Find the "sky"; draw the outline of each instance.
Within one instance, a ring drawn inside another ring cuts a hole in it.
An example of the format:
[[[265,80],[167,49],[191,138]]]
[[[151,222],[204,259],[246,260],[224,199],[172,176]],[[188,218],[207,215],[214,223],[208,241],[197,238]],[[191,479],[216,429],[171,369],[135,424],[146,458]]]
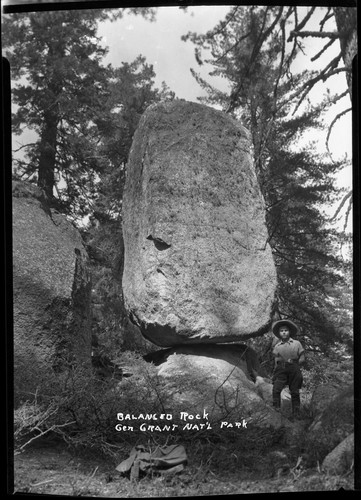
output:
[[[157,87],[163,81],[175,92],[177,97],[197,102],[197,98],[206,94],[195,80],[190,71],[191,67],[208,81],[221,90],[229,89],[226,80],[209,76],[212,66],[208,65],[198,66],[194,54],[194,43],[181,41],[181,36],[190,32],[205,33],[224,18],[231,6],[222,6],[201,6],[189,7],[186,12],[176,7],[162,7],[158,9],[156,21],[152,23],[139,16],[129,14],[114,23],[109,22],[103,23],[98,31],[109,51],[106,61],[115,66],[120,66],[122,62],[131,62],[140,54],[146,57],[147,62],[154,65]],[[336,122],[330,137],[329,146],[333,160],[340,160],[346,155],[352,159],[352,115],[349,113]],[[305,55],[298,57],[294,70],[299,71],[306,69],[318,69],[338,53],[339,47],[336,43],[325,53],[325,57],[313,63],[310,59],[324,46],[324,39],[304,39]],[[316,139],[317,152],[322,153],[326,151],[327,130],[319,132],[312,131],[305,136],[305,142]],[[331,92],[340,93],[346,89],[346,78],[343,73],[331,78],[326,84]],[[337,184],[348,189],[352,189],[352,169],[350,161],[336,179]],[[325,115],[325,123],[330,124],[335,116],[341,111],[351,106],[350,98],[346,96]],[[310,95],[312,100],[316,102],[321,99],[326,87],[320,83]],[[322,15],[315,17],[309,28],[317,30]],[[327,215],[333,215],[337,207],[326,208]],[[352,231],[352,221],[350,217],[347,230]],[[308,9],[303,7],[305,14]]]
[[[192,101],[197,101],[197,97],[206,95],[195,81],[190,71],[191,66],[199,72],[200,68],[196,63],[194,56],[194,47],[192,43],[181,41],[181,36],[190,31],[205,32],[215,26],[219,20],[223,18],[229,10],[229,6],[210,6],[204,7],[200,6],[191,8],[186,12],[176,7],[167,7],[159,8],[156,17],[156,22],[149,22],[142,17],[129,14],[122,19],[114,23],[109,22],[103,23],[98,32],[103,37],[105,44],[111,49],[106,60],[116,66],[123,62],[131,62],[139,54],[145,55],[148,63],[153,64],[157,75],[156,82],[159,87],[163,80],[175,92],[177,97]],[[228,87],[223,79],[223,86]],[[207,73],[203,70],[203,74]]]
[[[108,21],[100,24],[98,34],[110,51],[103,63],[110,63],[115,67],[121,66],[122,62],[131,62],[140,54],[145,56],[148,64],[153,64],[156,75],[156,84],[159,88],[163,80],[171,90],[173,90],[178,98],[197,102],[197,98],[206,95],[189,71],[191,67],[208,81],[223,91],[229,88],[225,79],[210,77],[208,73],[213,69],[206,64],[199,66],[194,58],[194,46],[190,41],[184,42],[180,37],[191,31],[203,33],[212,28],[229,12],[230,6],[218,5],[188,7],[187,12],[177,7],[162,7],[158,9],[155,22],[146,21],[141,15],[125,14],[123,18],[114,22]],[[342,158],[347,154],[350,159],[352,155],[352,136],[351,113],[348,113],[335,124],[330,140],[330,148],[332,156],[335,160]],[[303,40],[305,47],[305,55],[297,59],[298,63],[294,70],[317,69],[325,62],[323,58],[313,63],[311,59],[323,45],[324,41],[313,38]],[[346,78],[344,73],[331,78],[326,84],[332,92],[341,93],[346,87]],[[338,184],[350,189],[352,185],[352,169],[349,164],[337,178]],[[350,106],[350,98],[346,97],[330,110],[326,118],[326,123],[330,123],[337,113]],[[326,151],[325,145],[327,130],[316,135],[312,131],[305,140],[316,139],[318,152]],[[326,89],[321,83],[310,95],[315,102],[321,98]],[[327,61],[339,50],[338,41],[325,54]],[[313,22],[317,31],[319,19],[315,18]],[[21,144],[23,140],[16,137],[15,141]],[[347,229],[351,230],[351,222]],[[305,13],[308,8],[304,7],[303,8]]]
[[[194,55],[194,46],[190,41],[186,42],[181,41],[181,36],[190,31],[204,33],[215,26],[218,21],[222,19],[229,10],[230,6],[195,6],[186,12],[176,7],[163,7],[158,9],[156,22],[152,23],[139,16],[129,14],[114,23],[108,22],[104,23],[100,26],[99,33],[110,50],[106,60],[115,66],[119,66],[122,62],[131,62],[139,54],[145,55],[148,63],[153,64],[157,77],[156,81],[158,85],[164,80],[171,89],[176,92],[177,97],[196,102],[198,97],[205,94],[190,73],[190,67],[195,69],[221,89],[227,89],[228,85],[224,79],[211,77],[207,74],[212,68],[209,64],[201,67],[196,63]],[[351,119],[346,117],[334,132],[337,139],[332,145],[332,150],[337,157],[342,156],[345,151],[350,151]],[[313,64],[310,59],[315,55],[324,42],[313,39],[305,39],[306,55],[300,56],[294,70],[313,69],[318,69],[324,60],[323,58]],[[344,91],[346,79],[344,73],[332,78],[326,85],[337,91]],[[325,89],[320,85],[312,97],[317,100]],[[328,51],[326,57],[338,50],[337,43],[333,48]],[[345,102],[351,105],[348,97]],[[346,103],[342,101],[341,108]],[[330,118],[336,113],[335,109]]]

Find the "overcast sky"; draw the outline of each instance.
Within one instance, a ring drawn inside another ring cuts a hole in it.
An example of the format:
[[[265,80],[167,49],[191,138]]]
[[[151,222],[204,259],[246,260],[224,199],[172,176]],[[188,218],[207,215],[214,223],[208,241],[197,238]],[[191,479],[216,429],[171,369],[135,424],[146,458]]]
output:
[[[162,7],[157,10],[156,22],[151,23],[140,16],[129,14],[114,23],[108,22],[101,24],[98,34],[103,37],[104,43],[110,48],[106,61],[115,66],[120,66],[122,62],[131,62],[140,54],[146,57],[147,62],[153,65],[157,75],[156,82],[159,87],[163,81],[175,92],[177,97],[196,102],[198,97],[206,94],[197,83],[190,72],[190,67],[201,73],[206,80],[223,90],[228,88],[226,80],[218,78],[213,80],[208,74],[213,68],[207,65],[199,66],[194,58],[194,43],[181,41],[181,36],[193,31],[204,33],[215,26],[229,11],[230,6],[192,6],[185,12],[177,7]],[[335,160],[343,158],[346,153],[352,159],[352,114],[348,113],[334,125],[329,144],[331,153]],[[305,55],[300,54],[293,69],[299,71],[306,69],[318,69],[322,67],[336,55],[339,50],[339,43],[334,43],[321,58],[313,63],[311,59],[324,45],[324,39],[303,39],[305,47]],[[346,76],[342,73],[333,77],[325,84],[319,83],[310,95],[315,102],[320,100],[328,87],[332,93],[342,93],[346,88]],[[352,106],[348,95],[331,109],[325,117],[325,123],[329,124],[339,112]],[[306,137],[305,141],[316,139],[318,152],[326,152],[325,142],[327,134],[326,130],[322,132],[311,131]],[[350,163],[336,179],[339,184],[348,189],[352,189],[352,168]],[[313,24],[308,29],[318,29],[322,13],[314,17]],[[352,223],[350,219],[348,230],[352,231]],[[299,10],[305,12],[309,9],[305,7]],[[331,208],[328,213],[333,214],[335,209]]]
[[[177,7],[167,7],[159,8],[156,17],[156,21],[151,23],[138,15],[129,14],[115,23],[107,22],[101,25],[98,33],[103,37],[105,43],[110,49],[107,61],[118,67],[123,61],[130,62],[139,54],[145,55],[148,63],[153,64],[157,76],[156,80],[158,87],[163,80],[175,92],[177,97],[196,102],[198,97],[205,94],[196,82],[190,72],[191,66],[205,75],[208,73],[196,64],[194,56],[194,45],[190,42],[182,42],[180,37],[190,31],[195,31],[203,33],[213,28],[219,20],[224,18],[230,7],[226,6],[198,6],[200,7],[189,8],[187,12]],[[225,87],[225,80],[219,83]]]
[[[214,27],[219,20],[223,19],[231,6],[197,6],[189,9],[185,12],[177,7],[162,7],[157,10],[156,22],[151,23],[140,16],[129,14],[114,23],[106,22],[101,24],[98,32],[110,50],[106,60],[116,67],[120,66],[122,62],[131,62],[140,54],[146,57],[147,62],[153,65],[157,75],[156,82],[159,87],[163,80],[175,92],[177,97],[196,102],[198,97],[205,94],[192,76],[190,68],[194,69],[209,81],[219,88],[223,90],[228,88],[227,82],[220,78],[212,78],[208,74],[213,68],[207,65],[199,66],[196,62],[194,55],[194,43],[181,41],[181,36],[193,30],[201,34]],[[351,112],[337,124],[332,135],[331,150],[335,158],[340,158],[347,152],[351,157]],[[306,68],[311,69],[318,69],[324,62],[326,57],[328,62],[333,54],[340,49],[336,44],[325,53],[325,57],[312,64],[311,59],[324,44],[324,40],[313,39],[309,41],[305,39],[306,52],[304,56],[300,55],[294,69],[301,71]],[[328,80],[327,85],[332,91],[337,93],[345,90],[346,78],[343,73]],[[326,120],[330,123],[339,111],[350,106],[350,100],[347,96],[340,104],[331,111]],[[319,84],[312,94],[313,99],[318,100],[326,90],[324,85]],[[320,138],[320,150],[324,150],[326,132]],[[317,29],[318,21],[315,17],[314,23]]]
[[[115,67],[121,66],[122,62],[131,62],[140,54],[146,57],[147,63],[153,64],[156,75],[156,84],[159,88],[163,80],[174,91],[177,97],[192,101],[197,101],[197,97],[206,95],[191,74],[190,68],[194,69],[215,86],[223,90],[228,88],[226,80],[220,78],[212,79],[208,74],[213,68],[207,65],[199,66],[194,58],[194,46],[190,41],[186,42],[181,41],[181,36],[191,31],[203,33],[212,28],[224,17],[231,7],[221,5],[217,6],[201,6],[189,7],[187,11],[174,7],[158,7],[155,22],[151,22],[138,15],[125,14],[123,18],[114,22],[105,22],[100,24],[98,34],[102,37],[104,45],[109,48],[109,53],[104,62],[110,63]],[[336,123],[331,136],[330,149],[334,158],[338,159],[347,154],[352,157],[352,137],[351,112]],[[324,44],[324,39],[303,39],[306,55],[298,57],[295,70],[317,69],[337,53],[339,46],[337,42],[325,53],[325,57],[312,64],[311,59]],[[340,93],[346,89],[346,78],[344,73],[331,78],[326,84],[333,93]],[[331,123],[332,119],[342,110],[351,106],[348,96],[330,110],[325,122]],[[352,167],[348,166],[339,177],[339,182],[346,187],[352,187]],[[313,131],[306,140],[317,138],[318,151],[325,151],[326,131],[315,136]],[[311,94],[313,99],[318,100],[326,90],[325,85],[320,83]],[[314,27],[317,31],[319,19],[314,18]],[[306,12],[308,8],[304,7],[302,8]]]

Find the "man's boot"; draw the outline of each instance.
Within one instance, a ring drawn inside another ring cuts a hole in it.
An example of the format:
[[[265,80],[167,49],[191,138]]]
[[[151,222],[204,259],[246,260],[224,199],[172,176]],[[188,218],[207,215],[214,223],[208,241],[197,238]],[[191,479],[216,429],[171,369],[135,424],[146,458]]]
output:
[[[281,399],[280,395],[273,395],[273,406],[276,411],[280,411],[281,407]]]

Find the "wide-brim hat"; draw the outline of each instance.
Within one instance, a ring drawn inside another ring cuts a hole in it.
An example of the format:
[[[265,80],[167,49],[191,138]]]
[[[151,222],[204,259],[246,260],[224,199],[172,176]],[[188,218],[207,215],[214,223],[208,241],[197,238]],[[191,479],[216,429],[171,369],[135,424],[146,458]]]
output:
[[[272,327],[272,331],[275,336],[279,338],[280,338],[279,334],[279,330],[281,326],[287,326],[290,330],[290,336],[292,337],[296,336],[298,332],[298,328],[296,324],[292,321],[287,319],[283,319],[275,322]]]

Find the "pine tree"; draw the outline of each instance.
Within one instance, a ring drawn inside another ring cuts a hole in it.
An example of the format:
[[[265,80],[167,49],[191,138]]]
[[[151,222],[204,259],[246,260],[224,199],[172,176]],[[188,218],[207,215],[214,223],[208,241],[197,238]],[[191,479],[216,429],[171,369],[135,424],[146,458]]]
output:
[[[120,18],[124,11],[95,10],[70,10],[4,15],[3,24],[3,39],[4,55],[10,60],[12,80],[20,82],[13,88],[13,103],[17,106],[12,122],[14,133],[21,133],[23,126],[34,130],[38,137],[34,143],[25,145],[25,160],[16,160],[15,173],[17,178],[33,179],[42,188],[51,205],[57,200],[61,210],[83,215],[89,208],[87,199],[95,196],[95,184],[106,163],[98,152],[98,143],[106,130],[111,113],[109,84],[114,73],[113,67],[103,65],[102,61],[107,52],[97,34],[98,22],[109,18]],[[151,9],[131,9],[136,13],[151,17],[154,13]]]
[[[330,290],[344,285],[345,264],[335,251],[339,236],[336,232],[326,228],[326,219],[322,214],[322,206],[338,199],[340,194],[333,184],[333,177],[343,164],[327,161],[314,153],[315,145],[300,146],[298,142],[304,132],[310,128],[320,128],[319,115],[334,101],[327,98],[317,106],[300,106],[305,86],[316,75],[307,71],[297,74],[291,74],[292,65],[297,57],[298,49],[295,44],[290,52],[286,50],[286,25],[293,12],[291,7],[238,7],[231,9],[224,21],[204,35],[188,34],[184,39],[191,39],[196,45],[196,60],[203,64],[203,53],[210,53],[211,57],[204,60],[215,67],[210,75],[221,75],[230,82],[231,93],[219,92],[193,71],[195,77],[209,95],[201,100],[207,103],[221,105],[224,110],[241,120],[251,133],[255,166],[259,182],[267,207],[266,217],[269,234],[269,242],[273,252],[278,275],[277,307],[279,316],[294,319],[301,327],[304,342],[309,346],[321,346],[325,349],[337,338],[344,337],[338,323]]]
[[[36,182],[45,191],[49,204],[69,216],[80,228],[90,257],[93,286],[94,335],[112,351],[124,341],[122,333],[127,322],[122,300],[121,284],[123,255],[122,228],[122,196],[125,168],[134,132],[142,114],[149,105],[162,99],[173,99],[174,95],[163,82],[161,89],[155,88],[153,67],[141,56],[131,63],[124,63],[118,68],[103,65],[102,61],[107,52],[97,35],[98,22],[113,17],[116,21],[124,10],[63,11],[16,14],[4,18],[3,31],[4,47],[12,69],[12,78],[19,82],[13,91],[13,101],[18,106],[13,116],[13,133],[20,133],[23,126],[35,130],[38,137],[34,144],[25,144],[25,159],[16,160],[14,177]],[[140,14],[152,19],[155,10],[146,8],[130,9],[134,14]]]

